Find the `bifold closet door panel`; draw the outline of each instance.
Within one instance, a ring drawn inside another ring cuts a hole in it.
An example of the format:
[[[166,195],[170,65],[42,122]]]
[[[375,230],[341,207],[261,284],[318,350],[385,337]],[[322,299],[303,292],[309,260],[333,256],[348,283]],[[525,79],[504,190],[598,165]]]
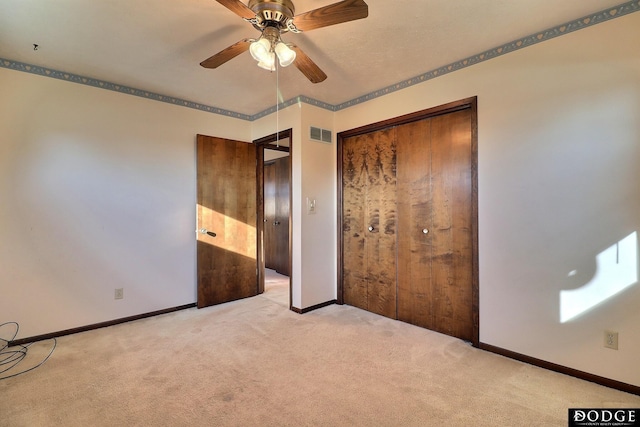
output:
[[[432,292],[434,325],[430,329],[470,341],[473,333],[472,286],[472,185],[471,166],[472,162],[471,139],[471,111],[468,109],[431,118],[431,145],[432,149],[431,168],[432,210],[433,226],[429,233],[431,246]]]
[[[396,318],[396,169],[395,129],[390,129],[347,138],[343,142],[343,297],[345,303],[388,317]]]
[[[366,166],[368,177],[365,220],[367,227],[367,242],[365,246],[367,255],[368,303],[368,310],[387,317],[397,318],[396,305],[397,284],[396,277],[397,266],[396,259],[396,229],[397,225],[396,206],[396,135],[395,128],[390,128],[373,133],[372,144],[367,147]]]
[[[398,256],[398,319],[422,327],[433,328],[433,297],[434,292],[431,274],[431,259],[432,207],[431,184],[431,119],[425,119],[420,121],[397,126],[397,176]]]
[[[345,304],[368,310],[367,272],[365,242],[365,232],[367,228],[365,215],[368,175],[366,171],[366,155],[368,142],[373,139],[370,135],[362,135],[344,139],[343,144],[343,222],[342,226],[343,242],[343,300]]]

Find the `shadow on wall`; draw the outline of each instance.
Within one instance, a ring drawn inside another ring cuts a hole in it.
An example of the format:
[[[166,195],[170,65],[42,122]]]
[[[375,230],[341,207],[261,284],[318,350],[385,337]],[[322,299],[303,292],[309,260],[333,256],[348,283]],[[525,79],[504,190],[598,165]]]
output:
[[[637,233],[636,231],[599,253],[596,257],[596,271],[589,282],[576,289],[560,291],[560,322],[564,323],[573,319],[638,283],[638,244]],[[567,274],[571,277],[578,275],[578,270],[573,270]]]

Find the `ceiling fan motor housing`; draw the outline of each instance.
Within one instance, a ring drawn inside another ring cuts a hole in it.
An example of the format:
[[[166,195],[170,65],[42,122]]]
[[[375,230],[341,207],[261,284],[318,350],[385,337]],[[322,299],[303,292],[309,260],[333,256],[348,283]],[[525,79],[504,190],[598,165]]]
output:
[[[291,0],[250,0],[248,6],[256,15],[257,21],[256,25],[262,29],[269,26],[276,26],[281,29],[286,29],[288,21],[292,20],[295,14],[295,9]]]

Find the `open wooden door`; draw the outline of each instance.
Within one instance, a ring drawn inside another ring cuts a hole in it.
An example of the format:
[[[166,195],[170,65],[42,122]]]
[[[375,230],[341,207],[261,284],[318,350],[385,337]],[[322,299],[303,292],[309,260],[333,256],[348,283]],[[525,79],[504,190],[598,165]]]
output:
[[[256,149],[255,144],[201,135],[197,135],[197,304],[199,308],[257,295],[258,287],[256,215]]]
[[[290,276],[289,235],[290,197],[290,157],[286,156],[264,163],[264,245],[265,267],[273,270],[285,276]]]

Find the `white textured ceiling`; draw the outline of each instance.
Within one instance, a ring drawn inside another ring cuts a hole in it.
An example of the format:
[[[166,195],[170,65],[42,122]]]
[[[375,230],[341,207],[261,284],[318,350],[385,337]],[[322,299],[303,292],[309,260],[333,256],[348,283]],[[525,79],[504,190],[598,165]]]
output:
[[[252,116],[276,104],[276,76],[282,101],[300,95],[336,105],[520,38],[624,3],[619,0],[366,0],[369,7],[369,18],[298,34],[284,33],[283,40],[297,44],[327,73],[328,80],[313,85],[293,66],[281,70],[278,75],[258,68],[248,52],[215,69],[203,69],[198,63],[241,39],[259,35],[254,28],[214,0],[0,0],[0,58],[36,65],[170,96]],[[337,0],[294,0],[297,14],[330,4]]]

